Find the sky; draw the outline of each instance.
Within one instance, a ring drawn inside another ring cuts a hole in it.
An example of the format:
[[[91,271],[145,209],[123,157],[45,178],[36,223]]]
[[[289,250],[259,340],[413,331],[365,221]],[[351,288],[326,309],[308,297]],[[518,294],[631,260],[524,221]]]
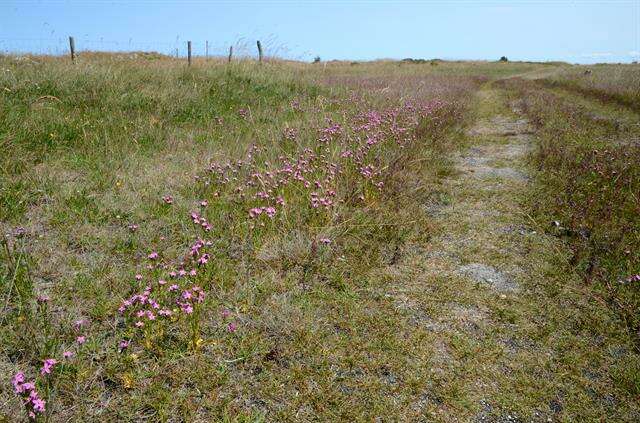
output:
[[[550,61],[559,60],[575,63],[626,62],[640,60],[640,0],[493,0],[409,1],[360,0],[196,1],[142,0],[138,1],[0,0],[0,51],[63,54],[68,52],[68,36],[73,35],[77,50],[131,51],[138,50],[185,55],[187,39],[192,41],[194,54],[204,55],[208,41],[210,55],[224,55],[233,43],[237,53],[255,54],[255,41],[260,39],[269,54],[300,60],[310,60],[317,56],[325,60],[355,60],[419,58],[494,60],[506,55],[510,60]]]

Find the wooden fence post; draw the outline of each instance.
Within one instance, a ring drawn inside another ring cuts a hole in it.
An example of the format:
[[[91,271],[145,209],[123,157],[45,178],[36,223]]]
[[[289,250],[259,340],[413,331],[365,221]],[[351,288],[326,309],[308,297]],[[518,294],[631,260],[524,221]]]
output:
[[[191,66],[192,52],[192,46],[191,41],[187,41],[188,59],[188,65]]]
[[[229,51],[228,59],[228,63],[231,63],[233,52],[233,46],[230,46]]]
[[[208,41],[205,41],[205,55],[207,62],[208,60],[208,56],[209,46]]]
[[[69,36],[70,54],[72,62],[75,62],[75,47],[74,38],[71,36]]]
[[[176,60],[179,56],[179,49],[177,48],[176,47],[175,54]]]
[[[263,60],[263,52],[261,43],[258,39],[257,44],[258,51],[259,57],[259,62],[262,62]]]

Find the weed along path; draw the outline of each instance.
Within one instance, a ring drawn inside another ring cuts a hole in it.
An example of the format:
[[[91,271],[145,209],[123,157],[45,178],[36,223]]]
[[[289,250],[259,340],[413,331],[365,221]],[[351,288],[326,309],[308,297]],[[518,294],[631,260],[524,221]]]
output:
[[[578,421],[607,419],[632,421],[638,408],[630,403],[622,407],[608,374],[621,364],[628,347],[617,344],[608,325],[609,314],[605,307],[580,290],[578,280],[567,270],[565,254],[557,239],[547,235],[528,217],[525,204],[533,183],[526,166],[526,157],[533,145],[535,133],[515,104],[508,104],[502,91],[488,85],[478,93],[475,110],[475,122],[466,134],[468,146],[455,159],[457,171],[444,181],[439,203],[424,207],[434,223],[433,238],[403,263],[410,276],[391,294],[397,306],[429,345],[429,389],[422,393],[419,413],[438,421]],[[585,322],[598,321],[595,328],[587,329]]]

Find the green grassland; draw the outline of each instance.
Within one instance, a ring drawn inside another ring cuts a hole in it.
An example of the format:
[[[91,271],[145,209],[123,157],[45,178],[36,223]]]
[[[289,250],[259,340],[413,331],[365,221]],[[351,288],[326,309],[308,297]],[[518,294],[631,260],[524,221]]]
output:
[[[195,59],[193,66],[164,56],[85,53],[73,64],[59,57],[0,57],[0,228],[3,235],[0,256],[0,417],[10,421],[26,419],[33,406],[23,404],[10,380],[18,371],[33,381],[47,408],[35,418],[44,421],[465,421],[499,419],[512,410],[522,421],[633,420],[640,410],[639,282],[629,279],[640,271],[638,115],[634,97],[639,90],[638,67],[612,66],[624,76],[594,68],[594,82],[584,83],[583,68],[562,64],[475,62],[339,62],[312,64],[272,60],[265,63]],[[546,267],[536,301],[490,302],[489,337],[480,343],[459,330],[439,335],[416,326],[389,293],[421,280],[419,301],[425,312],[447,311],[447,303],[475,296],[457,278],[422,279],[423,251],[460,222],[435,220],[428,207],[450,205],[455,198],[447,181],[458,179],[457,155],[474,145],[467,132],[480,118],[509,113],[515,101],[536,128],[536,141],[525,165],[534,176],[525,190],[514,191],[519,206],[533,227],[556,241],[539,250]],[[473,381],[491,377],[481,371],[499,363],[498,333],[509,325],[523,325],[533,346],[520,368],[487,387]],[[563,322],[559,283],[576,284],[567,302],[580,304],[581,316]],[[567,373],[537,382],[527,374],[537,363]],[[528,326],[526,321],[557,328],[557,338]],[[43,359],[57,359],[51,375],[40,375]],[[436,360],[440,348],[450,351],[446,364]],[[559,314],[544,317],[540,303]],[[566,402],[551,403],[550,389]],[[587,367],[599,374],[585,383]],[[596,348],[591,340],[601,336],[604,345]],[[166,288],[175,283],[178,299]]]

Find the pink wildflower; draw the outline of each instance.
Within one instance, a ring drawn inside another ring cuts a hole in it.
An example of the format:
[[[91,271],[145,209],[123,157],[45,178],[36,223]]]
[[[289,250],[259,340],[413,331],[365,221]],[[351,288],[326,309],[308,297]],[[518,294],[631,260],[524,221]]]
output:
[[[45,401],[37,396],[37,394],[31,398],[33,409],[36,413],[43,413],[45,410]],[[36,391],[32,391],[33,394]]]
[[[18,372],[12,379],[12,384],[16,393],[19,394],[23,393],[25,391],[24,384],[25,379],[24,377],[24,373],[22,372]]]
[[[57,362],[57,360],[50,358],[44,360],[43,367],[42,367],[40,372],[42,375],[49,374],[50,374],[53,368]]]
[[[253,208],[249,210],[249,214],[251,218],[254,218],[261,214],[263,210],[260,208]]]

